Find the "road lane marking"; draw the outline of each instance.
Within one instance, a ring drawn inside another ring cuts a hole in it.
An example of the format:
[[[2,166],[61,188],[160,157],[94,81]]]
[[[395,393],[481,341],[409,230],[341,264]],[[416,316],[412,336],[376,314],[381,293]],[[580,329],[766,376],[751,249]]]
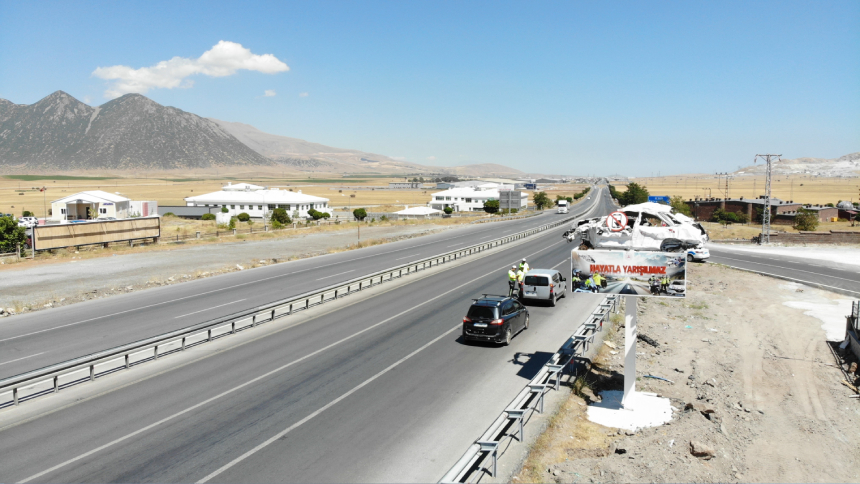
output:
[[[420,255],[421,254],[413,254],[411,255],[395,259],[394,260],[396,261],[413,257]]]
[[[123,436],[33,475],[20,481],[19,484],[24,484],[76,462],[161,425],[213,402],[297,364],[329,350],[334,347],[363,334],[415,310],[417,308],[430,303],[485,277],[495,274],[500,270],[506,268],[507,264],[503,267],[493,270],[417,304],[408,309],[346,337],[261,375],[187,408]],[[544,248],[527,255],[529,257],[553,247],[562,242],[556,242]]]
[[[846,281],[854,283],[860,283],[860,281],[833,276],[804,270],[798,269],[789,268],[781,266],[764,263],[757,262],[738,259],[734,259],[729,257],[722,256],[718,256],[718,258],[726,259],[740,262],[749,263],[779,268],[784,270],[800,272],[821,276],[827,278],[837,279]]]
[[[355,271],[356,270],[351,270],[341,273],[335,274],[328,276],[323,277],[316,280],[318,281],[345,274],[350,273]]]
[[[461,329],[462,325],[458,325],[445,332],[368,379],[353,388],[339,397],[333,400],[304,418],[271,437],[205,477],[196,483],[200,484],[204,483],[214,478],[259,451],[283,437],[290,432],[311,420],[330,408],[381,377],[406,361],[450,334]]]
[[[209,307],[204,309],[189,313],[179,316],[177,316],[173,319],[178,319],[187,316],[203,312],[222,307],[226,306],[247,300],[245,299],[242,299],[228,303],[223,304],[216,306]]]
[[[11,363],[19,361],[44,354],[46,352],[42,352],[40,353],[31,355],[2,363],[0,363],[0,366]]]

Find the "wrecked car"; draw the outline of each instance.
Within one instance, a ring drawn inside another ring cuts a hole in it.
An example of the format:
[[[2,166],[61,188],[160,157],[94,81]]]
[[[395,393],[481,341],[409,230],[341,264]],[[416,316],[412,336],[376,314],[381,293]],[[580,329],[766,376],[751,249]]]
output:
[[[619,210],[624,216],[615,215],[610,221],[609,216],[577,221],[564,235],[568,242],[580,237],[582,249],[616,249],[665,251],[667,239],[679,241],[668,245],[680,245],[684,250],[702,247],[708,236],[703,226],[692,219],[680,213],[672,213],[671,206],[650,202],[640,204],[630,205]]]

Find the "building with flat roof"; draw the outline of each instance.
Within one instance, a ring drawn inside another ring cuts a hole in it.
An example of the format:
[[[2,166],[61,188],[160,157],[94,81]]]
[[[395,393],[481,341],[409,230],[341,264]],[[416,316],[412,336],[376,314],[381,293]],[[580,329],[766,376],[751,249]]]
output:
[[[329,209],[329,199],[310,195],[302,194],[301,190],[296,192],[274,188],[268,188],[244,183],[235,185],[229,184],[219,191],[192,197],[184,198],[188,207],[211,207],[221,209],[225,207],[230,215],[237,215],[244,212],[255,218],[266,218],[270,212],[278,208],[284,208],[292,218],[296,213],[302,218],[309,218],[308,211],[312,209],[326,213]]]
[[[496,188],[472,187],[458,187],[439,192],[433,193],[429,205],[432,209],[443,210],[447,207],[451,207],[455,211],[473,211],[477,212],[484,211],[484,203],[488,200],[500,200],[500,190]],[[528,199],[528,195],[522,192],[514,191],[519,194],[518,199],[507,197],[510,208],[516,208],[520,210],[527,207]]]
[[[763,209],[765,200],[761,198],[749,199],[744,197],[737,199],[711,198],[689,200],[686,202],[692,212],[694,219],[699,220],[710,220],[713,214],[716,209],[721,209],[725,211],[746,214],[749,220],[756,220],[756,208]],[[772,216],[783,213],[796,211],[801,207],[801,203],[796,203],[792,201],[785,201],[771,196],[771,212]]]

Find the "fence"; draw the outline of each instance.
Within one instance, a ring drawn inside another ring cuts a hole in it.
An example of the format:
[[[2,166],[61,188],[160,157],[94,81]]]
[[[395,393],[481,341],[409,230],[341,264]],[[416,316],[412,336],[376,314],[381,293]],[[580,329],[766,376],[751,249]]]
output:
[[[67,247],[99,244],[103,245],[113,242],[128,241],[151,238],[157,240],[161,234],[159,216],[108,221],[99,221],[80,223],[73,223],[54,225],[35,226],[32,230],[34,250],[46,250]]]
[[[256,326],[360,291],[367,288],[474,254],[482,252],[557,227],[570,221],[573,217],[564,219],[514,234],[384,270],[320,289],[198,324],[70,360],[0,380],[0,397],[8,396],[9,400],[0,402],[0,408],[12,405],[44,395],[58,392],[63,388],[87,381],[93,381],[99,376],[129,368],[134,365],[153,360],[170,353],[183,351],[190,346],[203,344],[217,338]]]
[[[606,297],[576,331],[552,357],[481,436],[467,450],[448,472],[440,479],[439,483],[456,483],[469,481],[472,474],[489,472],[492,477],[497,475],[498,453],[501,442],[506,438],[514,438],[507,430],[513,429],[520,443],[524,440],[525,425],[529,415],[535,412],[543,413],[544,394],[551,388],[558,391],[562,376],[568,372],[571,364],[584,359],[589,347],[593,342],[597,332],[601,331],[611,312],[617,311],[620,297],[615,294]]]

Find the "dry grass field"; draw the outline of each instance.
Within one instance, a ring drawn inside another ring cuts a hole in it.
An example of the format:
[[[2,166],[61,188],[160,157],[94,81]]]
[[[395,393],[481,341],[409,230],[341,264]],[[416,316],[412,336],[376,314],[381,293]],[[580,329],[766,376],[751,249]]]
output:
[[[785,200],[793,200],[797,202],[815,204],[836,203],[841,200],[860,201],[860,178],[833,178],[813,177],[809,175],[775,175],[772,180],[772,196]],[[697,197],[724,197],[726,193],[726,178],[713,175],[682,175],[680,176],[650,177],[635,178],[630,180],[646,187],[652,195],[682,196],[685,200]],[[755,198],[764,194],[765,180],[764,176],[736,176],[729,179],[728,198]]]

